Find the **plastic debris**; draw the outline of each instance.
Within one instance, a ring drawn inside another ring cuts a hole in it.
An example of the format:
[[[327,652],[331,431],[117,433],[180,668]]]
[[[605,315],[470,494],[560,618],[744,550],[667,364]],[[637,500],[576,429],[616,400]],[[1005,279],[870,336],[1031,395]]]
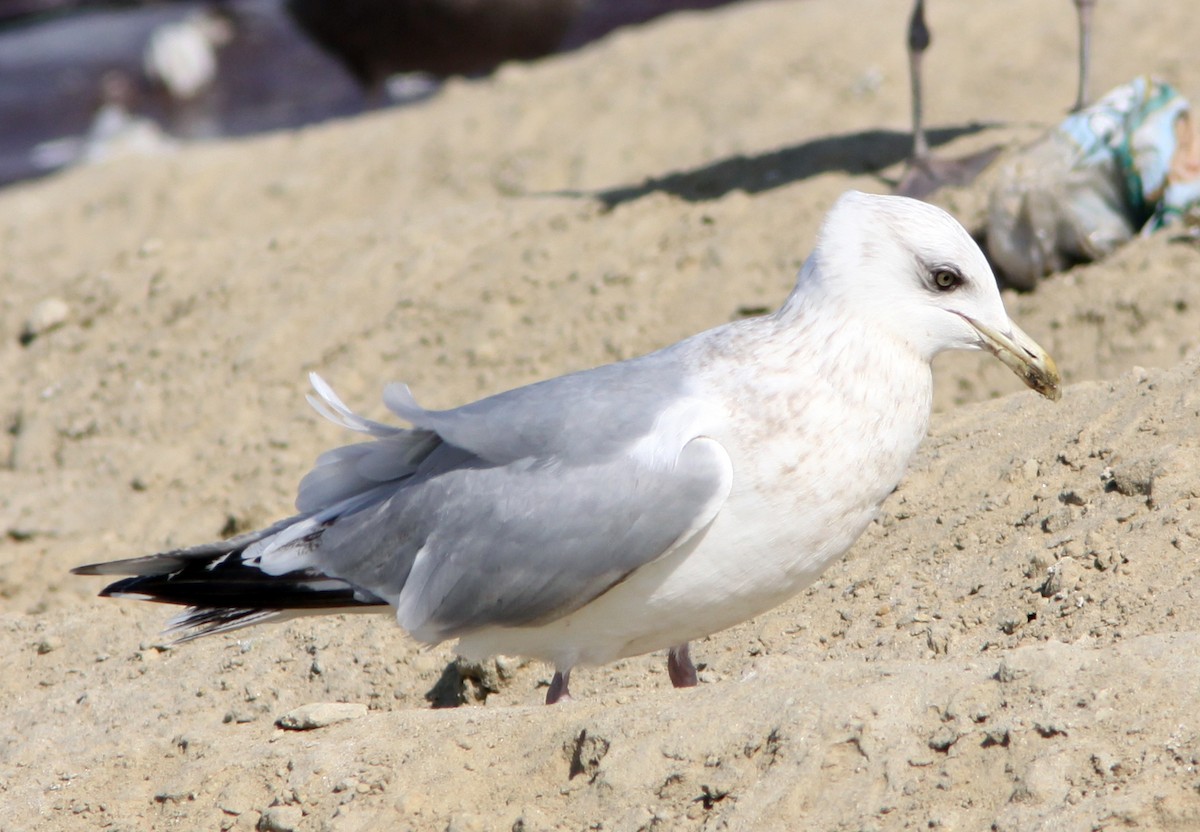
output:
[[[988,201],[987,250],[1009,285],[1031,290],[1040,278],[1078,263],[1098,260],[1138,233],[1147,234],[1179,222],[1200,204],[1200,133],[1191,117],[1189,102],[1170,85],[1149,77],[1140,77],[1111,91],[1095,104],[1066,118],[1060,125],[1003,163]]]

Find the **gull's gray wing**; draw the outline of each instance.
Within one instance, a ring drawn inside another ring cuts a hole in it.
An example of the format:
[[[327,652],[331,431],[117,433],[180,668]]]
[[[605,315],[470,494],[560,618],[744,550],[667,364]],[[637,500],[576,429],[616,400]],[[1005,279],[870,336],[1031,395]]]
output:
[[[357,429],[376,435],[377,441],[332,451],[307,480],[300,498],[370,496],[326,525],[306,557],[312,565],[396,605],[400,624],[422,640],[438,641],[487,625],[522,626],[551,620],[578,609],[636,570],[701,532],[717,514],[732,485],[732,467],[727,451],[714,440],[681,430],[694,404],[670,376],[628,362],[520,388],[452,411],[425,411],[400,386],[390,386],[385,401],[417,428],[403,430],[361,420]],[[328,407],[347,421],[337,397],[317,386]]]
[[[420,408],[405,384],[393,383],[385,387],[384,400],[389,409],[415,427],[409,430],[367,419],[352,412],[320,376],[309,374],[315,393],[307,399],[319,413],[339,426],[374,437],[376,441],[336,448],[323,454],[301,484],[296,505],[302,515],[316,513],[385,482],[410,476],[422,460],[443,442],[467,450],[488,463],[503,464],[526,458],[585,461],[620,453],[653,430],[659,415],[686,395],[678,373],[672,372],[668,351],[661,351],[640,358],[570,374],[503,392],[458,408],[437,411]]]

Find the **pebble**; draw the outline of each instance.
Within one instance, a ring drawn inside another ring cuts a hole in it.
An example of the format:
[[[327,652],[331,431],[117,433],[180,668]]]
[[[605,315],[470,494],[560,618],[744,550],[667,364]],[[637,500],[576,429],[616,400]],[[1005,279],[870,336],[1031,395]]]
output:
[[[1040,595],[1049,598],[1065,594],[1078,589],[1083,575],[1083,566],[1077,561],[1070,557],[1063,557],[1048,569],[1047,578],[1039,589]]]
[[[252,722],[258,718],[256,714],[248,711],[238,709],[227,711],[223,718],[223,723],[229,723],[244,724]]]
[[[188,787],[180,784],[172,784],[157,790],[154,796],[155,801],[159,803],[164,803],[168,802],[179,803],[195,799],[195,792]]]
[[[395,811],[402,815],[410,815],[418,813],[422,810],[425,804],[425,800],[422,794],[416,791],[400,793],[392,804]]]
[[[267,809],[263,814],[258,824],[258,829],[264,832],[294,832],[299,826],[303,817],[303,810],[297,806],[275,806]]]
[[[275,722],[279,727],[291,730],[310,730],[365,716],[368,710],[366,705],[358,703],[311,703],[292,710],[279,717]]]
[[[43,300],[34,307],[23,325],[21,336],[21,343],[27,344],[36,338],[53,330],[65,324],[70,316],[70,306],[60,298],[52,297]]]
[[[50,635],[43,638],[36,643],[36,649],[38,654],[43,655],[54,651],[64,646],[63,640],[57,636]]]

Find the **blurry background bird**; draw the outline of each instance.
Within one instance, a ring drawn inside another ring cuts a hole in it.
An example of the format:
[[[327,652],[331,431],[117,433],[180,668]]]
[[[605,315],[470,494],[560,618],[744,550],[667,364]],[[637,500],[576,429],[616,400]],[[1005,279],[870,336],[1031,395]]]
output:
[[[446,77],[486,75],[506,61],[525,61],[581,46],[624,26],[644,22],[671,12],[721,6],[738,0],[309,0],[236,0],[140,2],[131,0],[0,0],[0,61],[6,80],[0,91],[0,185],[37,175],[84,157],[60,151],[95,131],[92,119],[110,114],[113,97],[99,79],[123,76],[121,104],[131,116],[150,118],[169,135],[183,140],[240,135],[296,127],[393,103],[405,103],[432,94]]]

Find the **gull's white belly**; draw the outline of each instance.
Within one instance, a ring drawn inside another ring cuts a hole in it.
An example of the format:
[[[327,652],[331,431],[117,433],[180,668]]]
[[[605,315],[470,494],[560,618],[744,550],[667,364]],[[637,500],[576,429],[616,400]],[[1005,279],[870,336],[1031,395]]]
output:
[[[598,664],[679,644],[730,627],[772,608],[804,589],[859,536],[874,514],[873,508],[845,521],[834,533],[821,535],[822,529],[803,529],[784,519],[767,535],[760,523],[751,542],[736,511],[723,511],[705,534],[667,557],[639,569],[621,583],[575,613],[537,628],[489,628],[463,637],[459,649],[469,656],[502,653],[535,656],[565,667],[581,663]]]

